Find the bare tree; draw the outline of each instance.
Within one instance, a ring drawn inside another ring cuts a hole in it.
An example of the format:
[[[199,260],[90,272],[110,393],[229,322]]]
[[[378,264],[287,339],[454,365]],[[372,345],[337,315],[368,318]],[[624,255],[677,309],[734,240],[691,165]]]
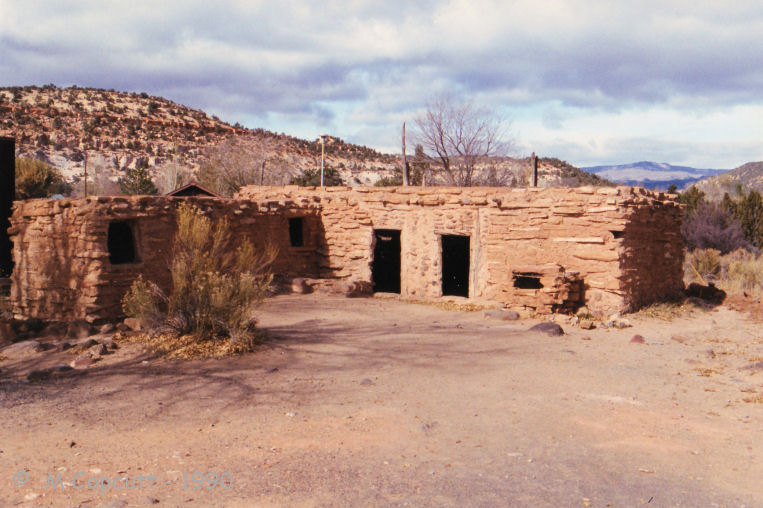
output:
[[[166,194],[193,181],[191,169],[174,161],[168,161],[153,167],[155,176],[154,181],[160,194]]]
[[[428,103],[426,112],[416,119],[419,141],[438,163],[432,170],[440,173],[446,184],[457,186],[471,186],[481,183],[476,176],[477,165],[484,165],[490,158],[506,154],[510,146],[506,133],[507,125],[502,119],[490,111],[477,107],[474,103],[454,100],[447,96],[437,96]]]
[[[278,185],[286,183],[293,175],[285,161],[278,155],[278,148],[273,141],[265,137],[259,137],[229,138],[220,144],[207,150],[199,169],[198,178],[200,184],[224,196],[230,196],[245,185]]]

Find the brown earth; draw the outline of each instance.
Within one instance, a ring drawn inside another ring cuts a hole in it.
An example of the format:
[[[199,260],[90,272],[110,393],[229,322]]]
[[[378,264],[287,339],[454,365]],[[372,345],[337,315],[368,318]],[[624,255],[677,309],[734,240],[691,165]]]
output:
[[[0,361],[0,506],[134,506],[157,501],[160,506],[342,506],[377,505],[456,506],[763,506],[763,337],[759,325],[727,307],[697,311],[665,321],[643,313],[629,316],[633,328],[583,330],[559,320],[567,333],[559,338],[526,331],[536,320],[510,322],[484,317],[482,312],[461,312],[379,298],[351,299],[318,295],[273,297],[262,310],[261,323],[271,338],[258,352],[224,360],[189,361],[154,359],[129,342],[91,367],[39,382],[24,381],[29,370],[73,359],[68,353],[50,351]],[[194,472],[226,472],[233,486],[194,490]],[[126,477],[132,489],[88,489],[87,479]],[[47,477],[59,474],[66,485],[46,489]],[[630,343],[635,333],[644,337],[644,343]]]

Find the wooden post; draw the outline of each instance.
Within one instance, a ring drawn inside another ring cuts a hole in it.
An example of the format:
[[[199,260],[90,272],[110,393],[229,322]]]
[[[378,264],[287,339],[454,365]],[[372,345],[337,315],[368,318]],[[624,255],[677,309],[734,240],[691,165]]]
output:
[[[87,180],[87,165],[88,159],[87,150],[85,147],[84,152],[84,197],[88,197]]]
[[[406,124],[407,123],[403,122],[402,133],[402,146],[403,166],[402,171],[403,183],[404,187],[409,185],[409,168],[407,160],[406,149]]]
[[[533,152],[531,157],[532,167],[532,186],[537,188],[538,184],[538,161],[535,152]]]
[[[261,169],[260,182],[260,186],[263,186],[264,178],[264,172],[266,161],[267,160],[263,160],[262,162]]]

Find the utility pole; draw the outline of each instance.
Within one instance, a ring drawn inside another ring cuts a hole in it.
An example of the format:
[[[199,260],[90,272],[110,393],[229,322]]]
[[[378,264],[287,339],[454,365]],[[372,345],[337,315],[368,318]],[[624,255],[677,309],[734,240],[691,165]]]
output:
[[[321,161],[320,186],[323,187],[324,185],[324,173],[325,151],[325,135],[321,135]]]
[[[532,174],[532,186],[537,188],[538,184],[538,161],[535,152],[533,152],[531,157],[532,169],[533,173]]]
[[[263,160],[261,166],[260,185],[261,186],[263,186],[264,178],[264,172],[265,168],[266,160]]]
[[[84,148],[84,197],[88,197],[87,180],[87,169],[88,155],[86,145]]]
[[[406,149],[406,124],[407,123],[403,122],[402,133],[402,147],[403,167],[402,169],[403,183],[404,187],[409,185],[409,168],[407,160]]]

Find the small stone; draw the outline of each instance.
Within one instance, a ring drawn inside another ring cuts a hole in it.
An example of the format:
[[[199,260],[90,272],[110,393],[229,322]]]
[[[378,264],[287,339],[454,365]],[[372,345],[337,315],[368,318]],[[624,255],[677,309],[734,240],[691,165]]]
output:
[[[73,368],[78,369],[82,368],[86,368],[93,364],[95,360],[88,354],[84,354],[77,357],[68,364]]]
[[[622,318],[620,318],[613,321],[613,326],[619,329],[627,328],[632,327],[632,325],[629,320]]]
[[[375,384],[372,380],[368,378],[364,378],[364,379],[360,381],[360,385],[365,386],[370,386]]]
[[[136,331],[140,331],[141,329],[141,325],[140,321],[136,318],[133,318],[129,317],[124,319],[123,324],[128,327],[129,330]]]
[[[645,344],[645,340],[641,335],[637,334],[635,334],[630,341],[630,343]]]
[[[307,294],[312,293],[313,289],[307,282],[304,278],[294,278],[291,283],[291,292],[299,294]]]
[[[93,338],[87,337],[89,338],[85,338],[78,340],[75,344],[80,350],[84,351],[90,348],[99,344],[98,341]]]
[[[110,350],[114,350],[119,348],[118,344],[112,339],[111,338],[101,339],[100,343],[108,349]]]
[[[147,497],[144,498],[144,504],[159,504],[160,502],[160,500],[159,499],[147,496]]]
[[[0,352],[2,355],[10,358],[14,358],[26,356],[43,351],[43,348],[39,342],[35,340],[27,340],[15,343],[5,347]]]
[[[87,354],[88,354],[94,359],[99,359],[103,355],[108,354],[108,350],[106,346],[102,344],[98,343],[94,345],[87,350]]]
[[[585,329],[587,330],[594,329],[596,326],[594,322],[591,320],[585,319],[580,321],[580,325],[579,325],[581,329]]]
[[[513,310],[507,309],[493,309],[484,312],[484,317],[497,319],[501,320],[508,321],[518,320],[520,317],[519,313]]]
[[[542,322],[533,326],[528,330],[531,331],[545,333],[550,336],[560,336],[565,334],[561,326],[555,323],[549,322]]]

